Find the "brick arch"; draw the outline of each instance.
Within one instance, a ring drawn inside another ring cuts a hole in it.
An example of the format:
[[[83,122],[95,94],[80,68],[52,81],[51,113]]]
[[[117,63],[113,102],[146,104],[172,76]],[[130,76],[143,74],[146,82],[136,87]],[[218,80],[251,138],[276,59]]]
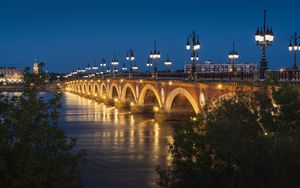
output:
[[[117,84],[116,83],[112,83],[110,86],[109,91],[109,96],[108,94],[109,98],[110,98],[114,97],[112,96],[113,94],[113,88],[115,88],[117,92],[118,98],[120,97],[120,92]]]
[[[121,100],[124,101],[126,100],[126,93],[129,88],[133,94],[134,97],[134,101],[137,102],[137,98],[136,93],[134,88],[130,83],[126,83],[123,88],[121,95]]]
[[[87,86],[87,90],[89,95],[92,95],[93,93],[93,85],[90,83],[88,83]]]
[[[235,95],[235,92],[231,91],[227,91],[229,92],[222,93],[216,96],[215,97],[211,102],[209,105],[210,107],[214,107],[218,101],[223,99],[227,99]]]
[[[144,86],[140,93],[139,100],[138,99],[138,104],[143,105],[144,105],[144,101],[145,101],[146,94],[148,90],[152,91],[155,95],[159,105],[159,107],[162,107],[162,104],[160,95],[158,91],[153,85],[149,84],[148,84]]]
[[[192,106],[194,110],[195,113],[198,114],[200,113],[200,109],[196,99],[185,89],[180,87],[171,91],[168,95],[166,99],[165,107],[167,112],[171,112],[172,106],[173,103],[177,95],[181,94],[185,96],[188,100]]]
[[[99,84],[95,83],[94,86],[93,93],[95,96],[99,96],[100,92]]]
[[[100,86],[100,94],[102,97],[107,96],[108,89],[107,85],[103,82]],[[106,93],[102,93],[104,92],[103,89],[103,88],[105,88]]]
[[[85,93],[86,94],[88,90],[87,89],[87,84],[83,83],[82,86],[83,84],[83,93]]]

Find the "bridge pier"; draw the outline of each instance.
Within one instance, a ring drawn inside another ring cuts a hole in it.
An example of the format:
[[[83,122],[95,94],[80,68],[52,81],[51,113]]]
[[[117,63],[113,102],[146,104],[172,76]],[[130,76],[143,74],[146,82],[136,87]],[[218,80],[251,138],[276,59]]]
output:
[[[167,112],[162,108],[154,107],[154,119],[157,121],[161,122],[168,121],[170,118],[169,113]]]
[[[126,101],[125,102],[123,101],[118,100],[116,101],[115,102],[115,107],[118,109],[129,109],[130,107],[130,103]]]
[[[104,104],[108,106],[114,106],[114,104],[115,104],[113,99],[105,98],[104,97],[103,102]]]
[[[134,114],[139,114],[144,113],[144,110],[142,105],[135,104],[131,104],[130,107],[131,112]]]

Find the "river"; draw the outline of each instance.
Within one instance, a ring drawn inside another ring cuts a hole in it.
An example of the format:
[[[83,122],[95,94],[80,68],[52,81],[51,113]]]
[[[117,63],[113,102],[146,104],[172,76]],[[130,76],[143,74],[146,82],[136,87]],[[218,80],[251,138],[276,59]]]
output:
[[[158,123],[152,118],[141,115],[133,115],[128,111],[123,111],[97,103],[91,100],[69,93],[64,93],[62,100],[62,108],[61,117],[59,123],[60,127],[65,130],[67,136],[77,138],[77,148],[84,148],[87,152],[87,159],[85,163],[81,165],[80,169],[84,187],[158,187],[155,182],[157,178],[155,167],[158,165],[166,165],[171,157],[168,151],[168,143],[172,141],[173,127],[181,123],[176,122]]]

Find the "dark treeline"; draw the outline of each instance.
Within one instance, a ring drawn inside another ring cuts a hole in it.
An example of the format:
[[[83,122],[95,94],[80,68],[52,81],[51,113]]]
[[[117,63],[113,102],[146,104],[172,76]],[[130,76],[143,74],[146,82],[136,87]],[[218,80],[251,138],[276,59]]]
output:
[[[278,88],[262,88],[258,91],[247,93],[240,91],[233,96],[220,99],[213,108],[204,110],[198,117],[196,122],[191,123],[191,126],[175,129],[174,141],[170,145],[170,151],[173,158],[168,167],[158,167],[157,171],[159,175],[158,184],[165,187],[241,187],[245,188],[260,187],[276,187],[280,188],[285,187],[300,187],[300,106],[299,95],[296,89],[288,86]]]

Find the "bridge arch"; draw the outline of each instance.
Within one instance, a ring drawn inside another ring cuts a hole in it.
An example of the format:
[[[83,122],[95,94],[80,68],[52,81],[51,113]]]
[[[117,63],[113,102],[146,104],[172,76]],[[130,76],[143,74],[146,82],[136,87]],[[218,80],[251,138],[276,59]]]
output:
[[[82,88],[81,84],[78,84],[77,88],[77,92],[82,92]]]
[[[104,83],[103,82],[100,86],[100,95],[103,97],[107,97],[107,92],[108,94],[107,90],[108,92],[107,85]]]
[[[99,96],[99,92],[100,94],[99,90],[100,91],[99,89],[99,85],[96,83],[95,82],[93,92],[94,96]]]
[[[119,98],[120,94],[119,88],[118,87],[116,83],[112,83],[110,86],[109,91],[109,98],[113,98],[114,90],[114,88],[117,93],[117,98]]]
[[[87,86],[88,91],[88,95],[89,95],[93,94],[93,87],[91,83],[88,83]]]
[[[143,105],[144,105],[146,95],[148,90],[152,91],[155,94],[156,98],[157,102],[158,100],[159,107],[162,107],[162,104],[160,96],[158,91],[153,85],[149,84],[148,84],[144,86],[140,93],[139,100],[138,99],[138,104]]]
[[[226,99],[228,99],[234,96],[235,94],[235,92],[229,92],[225,93],[222,93],[216,96],[212,102],[210,103],[210,107],[215,107],[217,103],[221,100]]]
[[[134,102],[137,102],[137,98],[134,88],[130,83],[126,83],[123,88],[121,95],[121,100],[124,101],[126,100],[127,90],[130,90],[132,93],[134,98]]]
[[[83,93],[86,94],[87,94],[87,84],[82,84],[83,86]]]
[[[176,97],[180,94],[185,96],[192,106],[195,113],[196,114],[200,113],[200,109],[198,103],[197,105],[197,100],[193,99],[195,98],[185,89],[180,87],[171,91],[168,95],[166,100],[165,107],[167,112],[171,112],[173,103]]]

